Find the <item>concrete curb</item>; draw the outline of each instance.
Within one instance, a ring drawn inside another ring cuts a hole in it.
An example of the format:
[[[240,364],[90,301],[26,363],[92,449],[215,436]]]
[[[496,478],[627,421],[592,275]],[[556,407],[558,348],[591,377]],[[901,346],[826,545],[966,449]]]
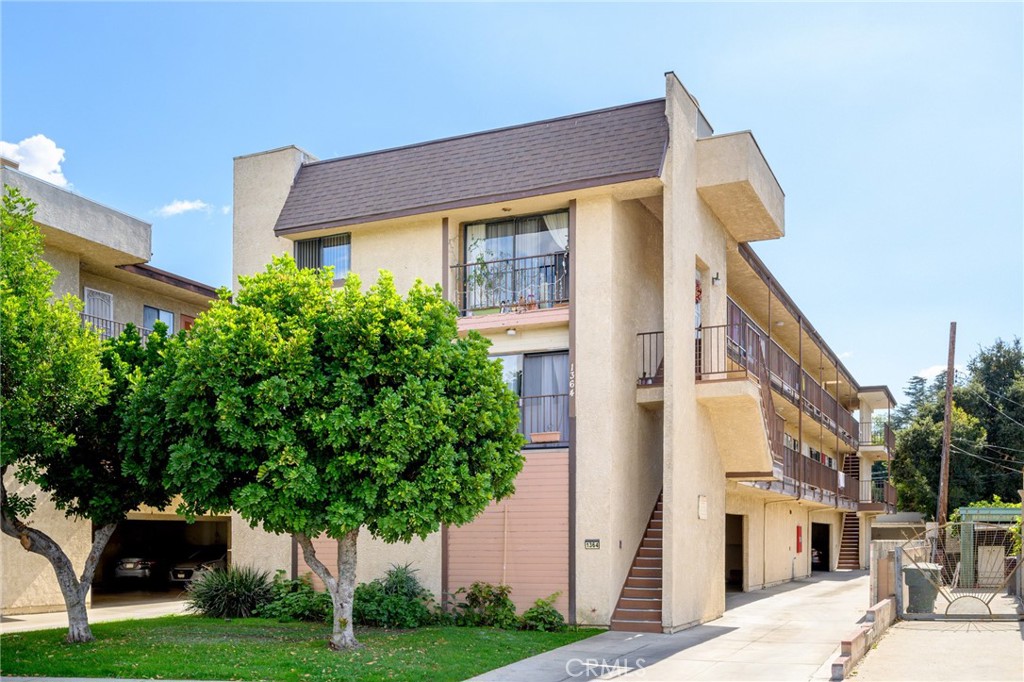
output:
[[[867,610],[866,617],[867,625],[862,626],[847,639],[841,640],[841,654],[833,663],[831,680],[837,682],[846,679],[852,669],[868,650],[896,620],[896,612],[895,603],[892,598],[888,598],[876,604]]]

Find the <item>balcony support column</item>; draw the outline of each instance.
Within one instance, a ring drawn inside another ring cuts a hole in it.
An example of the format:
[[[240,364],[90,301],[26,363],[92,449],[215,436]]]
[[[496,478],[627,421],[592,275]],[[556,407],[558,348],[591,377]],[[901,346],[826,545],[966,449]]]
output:
[[[798,475],[798,491],[802,491],[803,483],[803,464],[802,460],[803,454],[804,388],[803,351],[803,327],[802,316],[798,315],[798,424],[798,458],[799,466],[795,467]]]

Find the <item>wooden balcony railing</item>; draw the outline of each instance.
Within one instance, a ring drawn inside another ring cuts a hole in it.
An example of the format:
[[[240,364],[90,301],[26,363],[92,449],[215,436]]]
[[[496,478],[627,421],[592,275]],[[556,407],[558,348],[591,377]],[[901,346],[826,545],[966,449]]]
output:
[[[102,340],[118,337],[123,332],[128,323],[114,321],[82,313],[81,316],[83,326],[89,326],[97,332]],[[139,332],[143,345],[153,330],[143,328],[138,325],[134,325]]]
[[[803,483],[818,489],[834,493],[838,493],[838,471],[808,457],[804,457],[804,474]]]
[[[568,443],[568,414],[569,398],[568,394],[553,394],[551,395],[525,396],[520,398],[520,431],[528,440],[530,445],[563,445]]]
[[[566,304],[569,299],[569,259],[567,251],[544,255],[475,262],[451,266],[456,276],[456,303],[461,315],[474,314],[520,312]]]
[[[646,332],[637,334],[637,385],[661,385],[664,381],[664,332]]]
[[[855,502],[859,501],[860,485],[859,479],[849,474],[844,474],[842,483],[839,487],[839,495],[847,499]]]

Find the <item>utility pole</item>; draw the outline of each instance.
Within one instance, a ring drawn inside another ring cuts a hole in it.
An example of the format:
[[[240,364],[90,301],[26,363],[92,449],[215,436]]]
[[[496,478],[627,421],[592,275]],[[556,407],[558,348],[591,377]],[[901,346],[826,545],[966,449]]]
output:
[[[949,345],[945,392],[945,404],[943,430],[940,477],[936,518],[937,525],[940,529],[946,522],[948,499],[949,473],[949,461],[951,438],[952,395],[954,376],[954,363],[956,328],[956,321],[950,323]]]

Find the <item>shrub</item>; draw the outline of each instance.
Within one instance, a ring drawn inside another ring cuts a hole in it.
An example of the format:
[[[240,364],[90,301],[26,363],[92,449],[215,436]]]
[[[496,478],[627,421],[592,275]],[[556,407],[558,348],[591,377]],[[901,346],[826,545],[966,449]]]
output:
[[[271,582],[267,572],[246,566],[241,566],[222,571],[204,571],[188,585],[186,598],[189,610],[208,617],[225,618],[242,618],[254,616],[260,608],[271,600],[272,593]]]
[[[271,588],[271,599],[258,610],[258,616],[276,619],[283,622],[294,621],[327,622],[333,607],[329,593],[315,591],[308,574],[297,580],[286,579],[284,570],[279,570],[275,576]]]
[[[415,575],[417,571],[407,564],[403,566],[393,565],[384,577],[356,587],[354,596],[353,619],[356,624],[380,627],[401,628],[415,628],[431,622],[432,618],[430,607],[433,597],[429,591],[424,588]]]
[[[490,626],[506,629],[517,629],[519,624],[514,605],[509,596],[512,588],[507,585],[494,585],[482,582],[474,582],[467,593],[462,587],[455,594],[465,593],[466,597],[464,602],[457,604],[455,618],[456,624],[464,626]]]
[[[525,630],[535,630],[545,632],[559,632],[565,630],[566,624],[563,615],[554,607],[554,603],[561,593],[557,592],[548,597],[537,599],[532,607],[526,610],[521,619],[521,627]]]

